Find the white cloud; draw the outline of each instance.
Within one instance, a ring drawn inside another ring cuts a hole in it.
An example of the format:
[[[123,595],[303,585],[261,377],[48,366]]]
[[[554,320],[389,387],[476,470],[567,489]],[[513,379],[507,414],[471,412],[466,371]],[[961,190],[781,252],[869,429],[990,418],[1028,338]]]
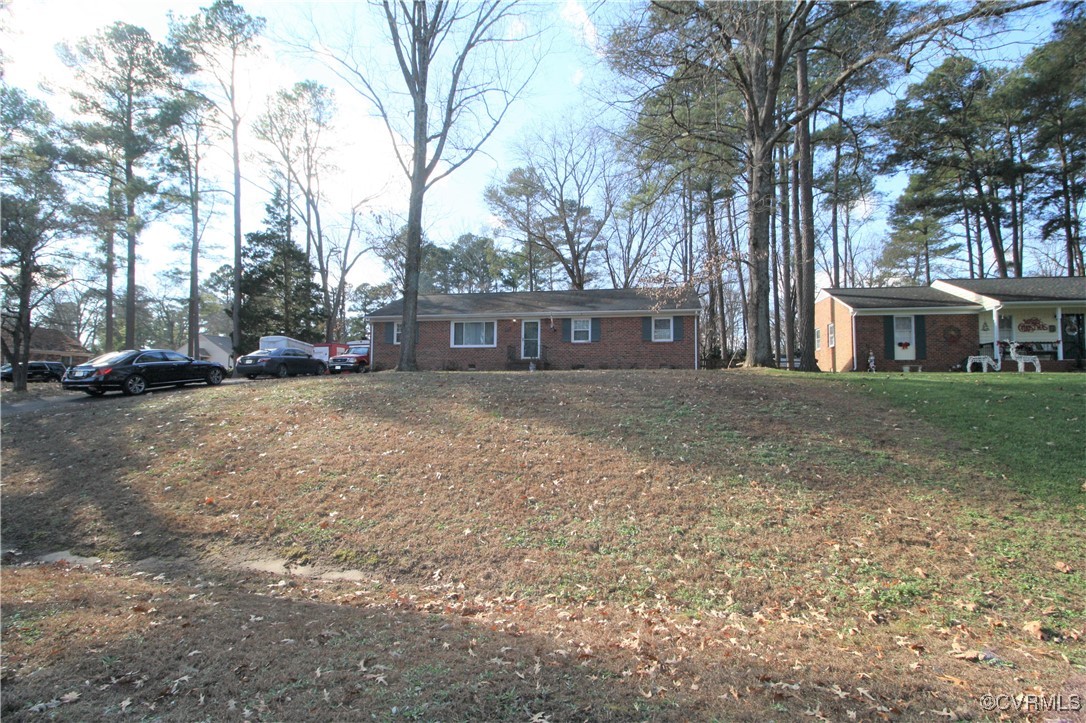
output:
[[[560,13],[562,19],[571,26],[580,39],[594,54],[599,55],[601,51],[599,35],[595,26],[584,7],[579,0],[567,0]]]

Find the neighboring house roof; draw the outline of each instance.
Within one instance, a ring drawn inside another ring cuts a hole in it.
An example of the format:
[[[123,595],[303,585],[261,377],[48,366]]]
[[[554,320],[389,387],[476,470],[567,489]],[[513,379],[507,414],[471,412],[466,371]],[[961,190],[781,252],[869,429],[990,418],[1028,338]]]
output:
[[[85,357],[89,358],[90,354],[78,341],[59,329],[35,327],[31,330],[30,346],[32,355],[43,355]],[[10,334],[5,330],[4,337],[9,346],[12,342]]]
[[[202,343],[207,343],[217,347],[224,352],[228,354],[232,353],[232,344],[229,336],[219,335],[200,334],[200,339]]]
[[[419,295],[417,316],[422,319],[434,319],[460,317],[501,316],[618,315],[647,314],[684,311],[699,312],[701,307],[696,292],[673,289],[615,289],[609,290],[587,290]],[[371,319],[400,319],[403,314],[403,299],[385,305],[370,315]]]
[[[822,294],[835,298],[859,313],[906,309],[929,309],[947,312],[952,310],[975,311],[997,308],[1006,304],[1036,305],[1041,304],[1086,304],[1086,277],[1029,277],[1025,278],[1005,278],[938,280],[928,287],[827,288],[822,290]]]
[[[929,287],[876,287],[874,288],[829,288],[824,290],[826,294],[857,310],[935,308],[960,308],[964,306],[975,306],[950,293]]]
[[[1072,302],[1086,303],[1086,277],[1029,277],[1020,278],[953,279],[934,282],[933,287],[950,290],[961,290],[973,295],[986,297],[992,300],[1003,303]]]

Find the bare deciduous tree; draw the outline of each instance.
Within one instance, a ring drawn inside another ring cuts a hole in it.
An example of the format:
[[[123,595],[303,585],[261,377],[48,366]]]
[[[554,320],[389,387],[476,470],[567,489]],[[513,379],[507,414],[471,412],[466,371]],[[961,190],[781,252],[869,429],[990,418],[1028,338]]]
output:
[[[512,43],[524,40],[522,24],[512,22],[517,19],[516,4],[501,0],[464,1],[384,0],[380,5],[403,86],[397,87],[364,57],[366,47],[352,32],[341,42],[330,44],[318,36],[309,48],[349,85],[372,104],[387,127],[399,164],[410,182],[405,268],[403,329],[399,370],[416,371],[415,351],[417,304],[425,194],[434,184],[468,162],[496,130],[511,104],[520,94],[535,71],[535,63],[515,65],[511,60]],[[399,106],[406,89],[407,107]]]

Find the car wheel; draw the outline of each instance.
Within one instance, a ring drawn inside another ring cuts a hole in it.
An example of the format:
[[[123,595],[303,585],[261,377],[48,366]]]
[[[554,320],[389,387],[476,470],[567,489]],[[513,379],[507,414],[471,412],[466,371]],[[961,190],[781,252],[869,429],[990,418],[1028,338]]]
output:
[[[212,368],[208,373],[205,382],[210,386],[215,386],[220,384],[223,380],[223,375],[222,371],[216,368]]]
[[[61,380],[61,376],[53,374],[47,379],[51,381],[58,382],[58,384]]]
[[[122,383],[122,391],[125,395],[132,396],[140,395],[145,392],[147,387],[146,381],[140,374],[132,374]]]
[[[362,365],[360,368],[360,373],[368,373],[370,370],[369,365]]]
[[[314,376],[319,376],[324,375],[328,373],[328,369],[325,365],[321,364],[322,365],[318,366],[314,372]]]
[[[245,375],[247,379],[251,380],[255,380],[256,379],[256,375],[252,374],[249,374]]]
[[[94,397],[100,397],[104,395],[104,391],[97,389],[84,389],[83,391],[88,395]]]
[[[284,378],[288,376],[288,370],[285,364],[279,364],[276,369],[275,376],[279,378]]]
[[[341,373],[340,372],[339,370],[329,370],[329,374],[333,375],[337,375]]]

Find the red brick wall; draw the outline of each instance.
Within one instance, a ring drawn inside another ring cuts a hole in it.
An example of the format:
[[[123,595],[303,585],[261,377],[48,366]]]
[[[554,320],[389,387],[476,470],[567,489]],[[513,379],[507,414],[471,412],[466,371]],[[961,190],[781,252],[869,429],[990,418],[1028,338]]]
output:
[[[852,339],[852,321],[848,308],[836,300],[826,298],[816,305],[815,323],[822,333],[822,348],[816,352],[819,368],[825,371],[851,371],[853,367],[853,349],[857,357],[855,368],[866,372],[868,352],[874,351],[877,371],[901,371],[904,365],[920,365],[927,371],[948,371],[967,357],[978,353],[979,335],[977,316],[973,314],[924,314],[926,330],[926,349],[924,357],[913,360],[897,360],[886,355],[884,336],[884,316],[858,316],[855,320],[855,345]],[[827,345],[827,326],[831,319],[835,319],[837,344],[836,349],[829,349]]]
[[[900,361],[885,357],[884,316],[861,316],[856,319],[858,344],[857,348],[863,360],[862,369],[866,369],[867,350],[871,349],[875,353],[877,369],[883,371],[901,371],[904,365],[922,365],[925,371],[950,371],[952,367],[964,361],[966,357],[976,354],[979,346],[979,328],[976,314],[961,314],[947,315],[925,314],[926,338],[926,357],[910,361]]]
[[[565,342],[562,338],[562,318],[541,319],[541,339],[548,368],[564,369],[579,368],[693,368],[695,364],[696,329],[694,315],[683,316],[683,340],[674,342],[642,341],[642,317],[601,317],[600,322],[600,341],[588,343]],[[419,339],[416,351],[416,360],[420,369],[439,370],[453,369],[468,370],[472,364],[476,370],[502,370],[508,368],[509,346],[513,346],[513,356],[520,368],[528,362],[520,362],[521,338],[521,319],[498,319],[496,327],[496,346],[492,348],[452,348],[450,344],[450,321],[424,321],[419,323]],[[386,343],[384,323],[376,323],[373,333],[372,359],[374,370],[394,368],[399,362],[400,346]]]

